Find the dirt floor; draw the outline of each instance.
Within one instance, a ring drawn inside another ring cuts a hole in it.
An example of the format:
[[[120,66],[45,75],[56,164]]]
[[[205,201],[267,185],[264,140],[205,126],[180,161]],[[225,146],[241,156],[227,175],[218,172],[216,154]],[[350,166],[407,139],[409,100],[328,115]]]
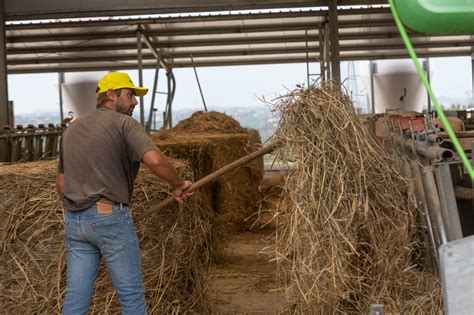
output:
[[[209,273],[209,286],[208,293],[212,314],[275,314],[283,310],[284,302],[284,293],[277,280],[277,272],[276,263],[270,260],[274,257],[275,231],[268,229],[252,231],[235,235],[228,241],[226,255],[227,263],[211,266]]]
[[[208,296],[212,314],[275,314],[283,311],[285,304],[285,298],[282,286],[278,281],[276,262],[272,260],[275,255],[275,224],[268,224],[264,229],[258,228],[263,224],[255,224],[252,230],[239,233],[230,237],[228,241],[224,259],[226,263],[212,265],[208,274],[209,280]],[[267,215],[272,211],[266,209],[265,218],[259,222],[265,222],[272,217]]]

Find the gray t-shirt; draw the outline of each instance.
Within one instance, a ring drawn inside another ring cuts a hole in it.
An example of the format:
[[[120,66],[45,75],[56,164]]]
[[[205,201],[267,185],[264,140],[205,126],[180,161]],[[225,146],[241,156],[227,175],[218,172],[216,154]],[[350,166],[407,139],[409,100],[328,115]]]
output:
[[[107,108],[101,107],[96,112],[84,115],[73,121],[63,134],[58,171],[64,174],[65,181],[63,190],[65,207],[69,210],[76,211],[88,208],[102,196],[116,202],[128,204],[132,198],[134,181],[139,169],[142,158],[145,152],[152,149],[157,149],[142,127],[137,121],[130,117]]]

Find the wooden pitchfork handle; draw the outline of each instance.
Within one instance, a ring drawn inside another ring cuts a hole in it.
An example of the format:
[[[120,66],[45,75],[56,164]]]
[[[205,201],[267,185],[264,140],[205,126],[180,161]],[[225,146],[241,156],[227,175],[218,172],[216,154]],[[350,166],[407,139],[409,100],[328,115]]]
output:
[[[240,158],[229,164],[219,169],[195,182],[184,191],[187,192],[192,192],[196,190],[202,186],[214,180],[220,176],[246,163],[264,155],[271,152],[276,149],[280,145],[277,143],[272,143],[266,146],[265,146],[258,150]],[[164,207],[169,205],[175,201],[175,196],[169,196],[164,200],[159,203],[155,206],[143,212],[136,216],[135,220],[139,221],[149,216]]]

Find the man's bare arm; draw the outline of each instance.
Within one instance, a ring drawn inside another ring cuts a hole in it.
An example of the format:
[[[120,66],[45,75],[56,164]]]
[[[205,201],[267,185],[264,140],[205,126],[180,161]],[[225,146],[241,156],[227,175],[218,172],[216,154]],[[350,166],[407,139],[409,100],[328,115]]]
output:
[[[193,194],[184,192],[192,183],[190,181],[186,181],[180,178],[175,169],[166,156],[157,150],[150,150],[144,154],[142,159],[144,164],[157,176],[162,179],[169,183],[174,189],[174,194],[178,202],[180,202]]]

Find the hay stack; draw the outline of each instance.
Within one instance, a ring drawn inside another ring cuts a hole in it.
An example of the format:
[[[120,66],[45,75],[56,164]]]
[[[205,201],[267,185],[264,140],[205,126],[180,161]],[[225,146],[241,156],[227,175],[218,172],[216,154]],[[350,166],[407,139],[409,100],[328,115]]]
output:
[[[2,211],[6,211],[5,217],[2,221],[3,232],[2,243],[2,255],[4,259],[4,270],[1,276],[2,296],[0,307],[8,314],[52,314],[60,312],[65,288],[65,255],[63,241],[63,211],[55,191],[55,176],[57,161],[49,161],[5,166],[0,167]],[[202,269],[208,259],[207,240],[210,228],[209,221],[209,213],[205,213],[199,202],[201,196],[197,196],[182,206],[174,205],[164,209],[136,224],[142,256],[142,266],[149,314],[156,314],[206,310],[206,304],[202,296],[206,287]],[[168,185],[158,180],[144,166],[137,177],[132,208],[133,213],[140,212],[153,206],[169,194]],[[91,314],[119,314],[119,305],[110,279],[106,274],[104,265],[101,265],[96,283],[94,298],[91,307]],[[192,178],[191,170],[185,162],[173,161],[182,177]]]
[[[239,123],[231,117],[219,112],[200,112],[194,113],[191,117],[180,122],[173,128],[159,133],[154,139],[155,144],[167,155],[182,159],[188,160],[192,165],[196,178],[201,178],[241,157],[258,149],[256,145],[252,143],[249,131],[241,127]],[[207,199],[207,205],[217,213],[215,232],[223,234],[241,229],[244,219],[255,211],[259,195],[258,189],[263,173],[263,165],[260,161],[254,160],[223,176],[201,189]]]
[[[435,275],[427,273],[412,263],[412,256],[415,246],[414,242],[416,209],[403,193],[407,186],[392,166],[395,162],[377,143],[358,119],[350,99],[339,90],[324,85],[297,90],[280,100],[277,106],[281,113],[281,123],[276,137],[285,143],[286,159],[295,161],[294,168],[287,178],[284,189],[289,198],[278,210],[288,216],[287,224],[278,232],[277,249],[282,272],[285,276],[287,292],[293,312],[320,314],[333,313],[367,313],[371,304],[384,304],[387,313],[420,313],[433,314],[441,312],[441,296],[439,282]]]

